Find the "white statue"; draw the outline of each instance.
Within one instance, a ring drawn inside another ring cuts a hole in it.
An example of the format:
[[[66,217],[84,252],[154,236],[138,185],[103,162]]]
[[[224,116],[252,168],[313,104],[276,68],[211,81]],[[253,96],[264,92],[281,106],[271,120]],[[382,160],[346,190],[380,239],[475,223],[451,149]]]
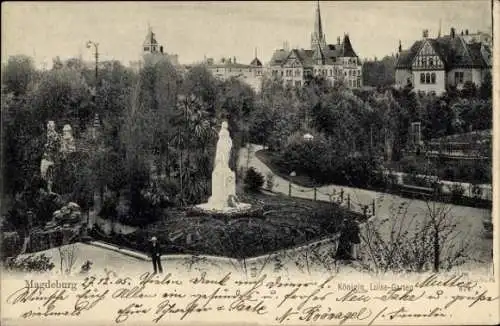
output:
[[[47,141],[45,145],[45,150],[41,161],[40,168],[41,177],[47,182],[47,187],[49,192],[51,192],[53,178],[52,173],[52,168],[54,164],[58,150],[60,141],[60,137],[55,129],[55,125],[54,121],[48,121],[47,126]]]
[[[70,153],[75,151],[76,150],[74,137],[73,137],[72,133],[72,129],[70,125],[66,124],[63,128],[63,134],[61,143],[61,147],[60,151],[63,153]]]
[[[196,206],[205,210],[212,210],[224,212],[228,212],[237,211],[249,208],[249,204],[238,203],[236,193],[236,183],[235,174],[229,167],[229,163],[232,146],[232,141],[228,129],[228,125],[225,120],[222,124],[217,144],[214,167],[212,174],[212,193],[207,203]]]

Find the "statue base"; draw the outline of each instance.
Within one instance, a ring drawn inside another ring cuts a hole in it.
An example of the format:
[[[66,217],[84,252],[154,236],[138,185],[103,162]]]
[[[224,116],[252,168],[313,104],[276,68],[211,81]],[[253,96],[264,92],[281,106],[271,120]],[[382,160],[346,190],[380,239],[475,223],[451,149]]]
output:
[[[239,212],[246,212],[252,209],[252,205],[245,203],[238,203],[234,206],[233,207],[229,206],[219,207],[215,206],[215,207],[209,203],[204,203],[202,204],[196,205],[194,208],[197,210],[211,213],[220,214],[228,214],[230,215]]]

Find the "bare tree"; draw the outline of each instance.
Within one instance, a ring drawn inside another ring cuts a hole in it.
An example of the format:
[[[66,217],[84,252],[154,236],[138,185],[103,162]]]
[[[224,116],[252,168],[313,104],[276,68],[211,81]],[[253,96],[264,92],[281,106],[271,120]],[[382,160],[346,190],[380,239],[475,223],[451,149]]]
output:
[[[64,274],[70,274],[73,267],[74,266],[78,256],[78,248],[76,244],[72,244],[64,246],[58,247],[60,262],[60,269],[61,275]]]
[[[381,220],[369,221],[365,224],[361,233],[362,246],[361,261],[364,268],[379,272],[396,271],[407,271],[420,272],[430,270],[436,271],[443,270],[448,270],[463,264],[469,260],[470,242],[466,241],[466,232],[461,232],[458,228],[454,218],[450,213],[451,207],[445,204],[427,201],[425,215],[408,215],[408,201],[396,207],[391,208],[391,217]]]

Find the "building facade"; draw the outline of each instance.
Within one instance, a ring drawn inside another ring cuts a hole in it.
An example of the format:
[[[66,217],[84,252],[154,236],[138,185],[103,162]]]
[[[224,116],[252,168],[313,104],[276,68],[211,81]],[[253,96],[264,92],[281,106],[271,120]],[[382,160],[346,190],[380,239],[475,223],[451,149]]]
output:
[[[216,64],[213,59],[208,59],[204,61],[204,64],[214,77],[224,81],[233,78],[235,78],[249,85],[254,91],[259,92],[261,87],[263,73],[264,69],[262,64],[255,54],[255,57],[250,64],[246,64],[238,63],[235,57],[231,58],[223,58]]]
[[[438,94],[445,92],[448,87],[462,88],[467,81],[480,86],[486,74],[491,73],[492,61],[491,43],[482,40],[488,40],[483,36],[469,35],[468,31],[457,34],[453,27],[448,35],[429,38],[427,29],[423,31],[422,39],[417,41],[407,50],[402,50],[401,44],[399,45],[395,76],[396,87],[412,86],[416,91],[431,92]]]
[[[130,67],[137,71],[141,69],[146,61],[153,62],[153,63],[161,58],[167,57],[172,64],[177,68],[180,69],[181,67],[179,63],[178,56],[177,54],[170,54],[164,51],[164,46],[159,43],[156,38],[155,34],[150,26],[148,26],[148,31],[142,45],[141,50],[141,60],[130,62]]]
[[[360,60],[353,48],[348,34],[345,34],[343,40],[338,36],[336,44],[327,44],[326,37],[323,31],[319,2],[316,8],[314,30],[311,36],[311,49],[280,49],[275,51],[270,61],[269,68],[271,75],[275,76],[282,79],[284,84],[293,87],[301,87],[309,80],[315,76],[319,76],[325,78],[332,87],[337,81],[343,81],[345,85],[351,88],[358,88],[362,87],[362,65]]]

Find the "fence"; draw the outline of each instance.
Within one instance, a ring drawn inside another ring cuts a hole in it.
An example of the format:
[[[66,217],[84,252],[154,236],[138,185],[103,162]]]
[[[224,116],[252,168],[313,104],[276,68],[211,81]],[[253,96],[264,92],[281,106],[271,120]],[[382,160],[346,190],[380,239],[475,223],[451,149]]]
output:
[[[376,215],[376,206],[375,199],[373,199],[369,202],[364,203],[362,202],[355,202],[351,197],[350,193],[346,193],[343,188],[339,191],[333,188],[331,193],[322,191],[316,187],[312,188],[299,187],[295,185],[290,182],[288,196],[291,197],[308,198],[312,192],[314,202],[318,200],[318,193],[324,197],[322,198],[328,198],[328,200],[324,199],[319,199],[319,200],[339,204],[337,205],[345,207],[349,210],[362,213],[366,219]]]

